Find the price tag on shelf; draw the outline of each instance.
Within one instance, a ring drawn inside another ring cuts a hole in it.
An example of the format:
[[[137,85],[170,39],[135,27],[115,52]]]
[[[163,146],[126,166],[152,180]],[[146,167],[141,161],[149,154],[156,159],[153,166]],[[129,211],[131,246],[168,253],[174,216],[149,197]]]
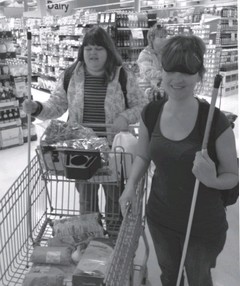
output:
[[[136,29],[131,29],[131,31],[133,39],[144,39],[143,32],[141,28],[136,28],[138,29],[134,28]]]

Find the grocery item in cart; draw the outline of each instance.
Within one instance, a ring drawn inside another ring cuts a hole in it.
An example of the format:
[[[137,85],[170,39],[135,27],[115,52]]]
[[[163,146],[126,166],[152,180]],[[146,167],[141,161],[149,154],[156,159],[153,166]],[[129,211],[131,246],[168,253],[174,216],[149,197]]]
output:
[[[62,121],[58,120],[51,120],[45,131],[42,135],[40,145],[43,146],[49,146],[54,147],[59,149],[63,148],[64,149],[78,149],[89,150],[110,151],[109,146],[106,138],[103,137],[99,138],[96,134],[91,128],[85,127],[79,124],[72,125]]]
[[[70,236],[66,236],[61,238],[56,236],[52,237],[49,238],[47,242],[47,245],[50,247],[68,247],[74,249],[75,247],[75,242],[72,236],[68,235]]]
[[[54,171],[61,175],[67,174],[68,178],[77,179],[87,179],[86,176],[83,178],[76,176],[74,170],[77,169],[80,171],[85,168],[85,169],[89,168],[83,165],[79,166],[71,166],[73,170],[69,173],[68,171],[70,167],[67,161],[69,159],[69,151],[73,150],[76,151],[76,150],[81,151],[79,150],[99,151],[101,156],[101,163],[104,164],[107,160],[104,154],[110,150],[107,139],[103,137],[99,138],[91,128],[84,127],[78,124],[72,125],[62,121],[58,120],[51,120],[45,131],[42,136],[40,142],[40,146],[38,149],[40,156],[41,165],[43,166],[43,169]],[[95,160],[94,168],[90,168],[91,170],[91,175],[101,166],[98,159],[94,158]],[[91,163],[91,167],[93,166],[92,162],[89,157],[88,163]],[[66,149],[68,152],[65,153]]]
[[[64,286],[64,272],[58,268],[54,266],[48,265],[34,265],[26,275],[24,280],[22,286],[41,286],[45,285],[52,286]]]
[[[31,258],[31,262],[36,263],[46,264],[50,264],[69,265],[72,261],[71,257],[72,251],[72,249],[68,247],[52,247],[36,246],[33,251]]]
[[[87,248],[81,257],[79,262],[74,272],[72,279],[73,286],[88,285],[102,285],[101,282],[103,282],[111,256],[113,252],[114,246],[111,240],[106,238],[93,238],[90,242]]]
[[[81,243],[83,246],[88,244],[88,243],[92,238],[97,237],[104,237],[103,228],[99,223],[99,214],[97,213],[88,213],[90,214],[85,214],[78,216],[71,217],[58,220],[55,220],[53,224],[53,228],[54,236],[56,236],[62,238],[70,236],[72,236],[74,240],[77,244]]]
[[[60,120],[51,120],[44,133],[41,139],[41,144],[51,145],[68,140],[77,139],[88,139],[92,137],[96,137],[95,133],[91,128],[87,128],[80,125],[72,125]]]

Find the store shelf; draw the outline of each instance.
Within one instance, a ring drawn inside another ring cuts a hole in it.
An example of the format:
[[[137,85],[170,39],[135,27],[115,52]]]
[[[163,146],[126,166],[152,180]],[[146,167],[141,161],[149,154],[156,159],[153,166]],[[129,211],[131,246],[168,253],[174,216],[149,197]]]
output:
[[[17,127],[21,126],[21,120],[20,118],[16,120],[12,120],[8,122],[0,122],[0,130],[5,130],[9,128]]]
[[[12,107],[17,107],[19,106],[19,102],[17,100],[14,100],[10,101],[0,101],[0,110],[3,109],[9,108]]]
[[[118,27],[117,30],[122,31],[136,30],[140,30],[147,31],[150,29],[148,28],[144,27],[146,28],[138,27]]]
[[[31,87],[35,89],[43,92],[48,93],[50,94],[51,92],[49,89],[40,87],[38,84],[32,84]]]

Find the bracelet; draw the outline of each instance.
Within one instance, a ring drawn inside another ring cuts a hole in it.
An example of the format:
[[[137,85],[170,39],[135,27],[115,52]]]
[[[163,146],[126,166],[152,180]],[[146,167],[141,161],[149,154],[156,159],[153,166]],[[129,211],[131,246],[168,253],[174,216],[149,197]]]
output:
[[[38,105],[36,111],[33,113],[31,113],[31,116],[37,117],[41,112],[43,108],[42,104],[40,102],[36,101],[35,101],[37,104]]]

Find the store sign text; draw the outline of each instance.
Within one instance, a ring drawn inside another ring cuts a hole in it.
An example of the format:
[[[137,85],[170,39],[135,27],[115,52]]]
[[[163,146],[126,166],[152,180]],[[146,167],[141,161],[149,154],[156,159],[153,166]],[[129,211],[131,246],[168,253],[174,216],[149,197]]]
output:
[[[68,10],[69,6],[69,4],[54,4],[53,2],[48,0],[47,3],[48,9],[64,10],[65,14]]]

